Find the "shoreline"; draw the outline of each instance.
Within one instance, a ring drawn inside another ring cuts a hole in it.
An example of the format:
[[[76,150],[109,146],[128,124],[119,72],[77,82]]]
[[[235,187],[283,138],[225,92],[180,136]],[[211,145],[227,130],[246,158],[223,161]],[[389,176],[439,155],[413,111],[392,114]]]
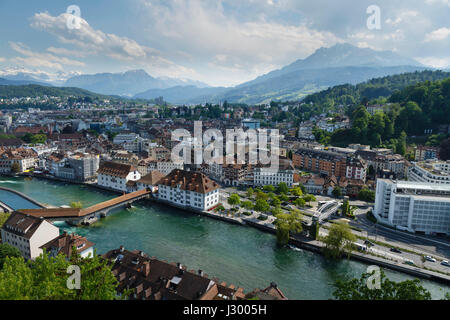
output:
[[[369,264],[374,264],[378,266],[420,278],[440,283],[445,284],[450,286],[450,277],[446,275],[431,271],[419,269],[414,267],[393,263],[375,256],[369,256],[353,251],[350,256],[350,259]],[[237,225],[252,227],[260,231],[275,234],[276,232],[275,228],[267,226],[264,222],[259,223],[247,218],[235,218],[228,217],[212,212],[207,212],[195,210],[188,208],[174,205],[168,202],[155,199],[151,197],[144,200],[179,209],[187,213],[200,215]],[[34,175],[29,174],[23,175],[3,175],[13,177],[29,177],[54,181],[58,182],[69,183],[88,186],[96,189],[121,195],[123,192],[107,188],[91,183],[79,182],[46,176]],[[321,243],[317,241],[313,240],[300,239],[299,237],[291,236],[289,240],[289,244],[308,251],[323,255]]]

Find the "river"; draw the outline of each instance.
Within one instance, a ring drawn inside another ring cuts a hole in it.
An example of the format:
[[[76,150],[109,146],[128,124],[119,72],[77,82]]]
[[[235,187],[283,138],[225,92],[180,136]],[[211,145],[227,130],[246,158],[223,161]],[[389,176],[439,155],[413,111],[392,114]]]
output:
[[[145,202],[134,205],[131,209],[126,209],[116,212],[88,227],[70,227],[64,224],[58,225],[64,230],[85,236],[94,243],[97,253],[104,253],[121,245],[130,250],[138,249],[160,259],[185,264],[189,270],[203,270],[210,278],[217,277],[222,281],[242,287],[248,292],[256,288],[263,288],[275,281],[289,299],[332,299],[333,283],[338,279],[348,279],[360,276],[369,266],[359,262],[346,260],[335,262],[324,259],[321,255],[299,249],[277,248],[274,236],[249,227],[235,225],[182,211],[163,205]],[[83,205],[87,206],[113,198],[116,194],[81,185],[76,185],[38,179],[8,178],[0,177],[0,186],[11,188],[21,192],[40,202],[57,206],[68,205],[74,201],[81,201]],[[433,298],[440,299],[449,291],[450,287],[422,279],[422,283],[432,294]],[[400,281],[413,278],[398,272],[385,270],[389,278],[395,281]]]

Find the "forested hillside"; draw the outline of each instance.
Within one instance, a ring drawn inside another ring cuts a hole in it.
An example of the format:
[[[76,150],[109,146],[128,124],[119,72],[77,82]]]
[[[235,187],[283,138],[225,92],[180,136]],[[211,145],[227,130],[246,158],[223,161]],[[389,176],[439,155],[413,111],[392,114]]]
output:
[[[365,106],[359,105],[351,114],[353,124],[352,129],[345,129],[337,130],[332,135],[316,129],[315,134],[319,141],[338,146],[346,146],[351,143],[369,144],[373,147],[388,147],[400,154],[404,154],[406,150],[406,136],[423,135],[425,130],[431,130],[436,133],[439,125],[450,124],[450,77],[440,81],[426,81],[407,87],[400,91],[396,91],[388,100],[390,104],[386,105],[383,111],[379,111],[372,115],[367,111]]]
[[[402,90],[408,86],[421,82],[441,80],[450,77],[450,72],[436,71],[428,71],[415,72],[389,76],[374,79],[355,85],[348,84],[336,86],[320,92],[309,95],[304,100],[304,102],[322,105],[326,105],[331,107],[337,105],[347,105],[361,102],[365,98],[368,100],[376,99],[382,97],[389,97],[397,91]]]

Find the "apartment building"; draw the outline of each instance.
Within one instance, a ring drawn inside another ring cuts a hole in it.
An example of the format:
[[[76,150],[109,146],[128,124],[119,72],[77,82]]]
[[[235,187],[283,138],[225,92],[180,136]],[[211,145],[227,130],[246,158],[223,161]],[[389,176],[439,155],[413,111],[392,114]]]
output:
[[[301,148],[295,152],[293,156],[293,165],[297,168],[317,173],[325,174],[330,176],[333,175],[337,177],[346,176],[347,157],[344,155],[338,153],[321,150],[309,149],[305,148]]]
[[[186,208],[196,210],[204,211],[212,208],[219,204],[219,185],[203,174],[204,173],[187,171],[176,169],[158,182],[158,188],[157,199],[178,207]]]
[[[411,181],[426,182],[436,184],[445,184],[450,185],[450,160],[446,161],[437,161],[429,160],[427,161],[414,163],[409,169],[408,175],[408,179]]]
[[[415,148],[415,161],[419,162],[429,160],[438,159],[439,153],[439,148],[435,147],[427,146],[422,146],[420,145]]]
[[[11,173],[13,170],[19,173],[27,171],[27,170],[36,166],[38,159],[37,153],[31,149],[21,148],[12,149],[8,149],[0,148],[0,173]]]
[[[93,155],[85,153],[78,153],[68,157],[67,161],[70,167],[74,169],[74,180],[83,182],[93,180],[97,177],[97,172],[99,168],[100,159],[98,155]]]
[[[402,230],[406,230],[412,232],[418,232],[428,234],[443,234],[450,235],[450,185],[408,181],[396,181],[385,179],[377,179],[376,196],[374,214],[377,219],[383,222]]]
[[[345,177],[348,179],[352,179],[365,181],[366,179],[366,173],[367,167],[366,162],[360,159],[356,158],[348,158],[347,161],[346,169],[346,173]]]
[[[13,212],[4,224],[1,230],[2,241],[18,249],[24,258],[29,260],[33,260],[43,253],[41,246],[58,237],[59,235],[59,228],[50,223],[42,218],[38,218],[17,212]]]

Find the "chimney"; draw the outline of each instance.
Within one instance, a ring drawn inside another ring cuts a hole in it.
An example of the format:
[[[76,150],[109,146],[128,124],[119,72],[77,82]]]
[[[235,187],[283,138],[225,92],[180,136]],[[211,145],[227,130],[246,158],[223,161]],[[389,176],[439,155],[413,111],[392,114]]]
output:
[[[143,257],[144,257],[144,252],[143,251],[139,251],[140,256]]]
[[[198,270],[198,275],[203,277],[203,271],[202,270]]]
[[[177,268],[181,270],[182,270],[182,264],[181,263],[177,263]]]
[[[275,282],[271,282],[270,286],[273,288],[277,288],[277,284]]]
[[[124,247],[122,246],[120,246],[120,250],[119,248],[120,252],[124,252]]]
[[[151,262],[147,261],[145,263],[144,261],[143,267],[142,269],[145,276],[145,277],[149,277],[148,276],[150,272],[150,263]]]

